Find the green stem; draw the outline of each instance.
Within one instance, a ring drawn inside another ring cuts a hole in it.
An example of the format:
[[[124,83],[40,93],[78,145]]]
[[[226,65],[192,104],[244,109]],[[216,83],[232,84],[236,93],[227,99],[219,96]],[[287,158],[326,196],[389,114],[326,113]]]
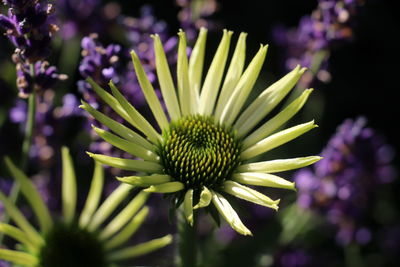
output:
[[[186,220],[185,216],[183,215],[183,211],[178,209],[177,212],[178,234],[179,234],[178,245],[179,258],[178,261],[178,266],[183,267],[197,267],[197,239],[196,232],[197,227],[196,218],[194,220],[193,226],[190,226]]]
[[[27,121],[25,129],[25,135],[22,147],[22,153],[21,166],[20,166],[23,171],[26,171],[27,165],[29,158],[29,153],[31,146],[33,137],[33,133],[35,124],[36,106],[36,94],[34,90],[29,97],[28,104],[28,112]]]
[[[28,102],[28,107],[27,120],[25,128],[25,134],[22,146],[22,153],[21,158],[20,167],[23,172],[26,172],[28,160],[29,160],[29,153],[32,142],[34,129],[35,125],[36,105],[36,93],[34,87],[29,97]],[[13,203],[17,202],[20,191],[20,184],[16,181],[15,181],[12,188],[9,196],[9,200]],[[34,66],[35,65],[31,64],[30,69],[32,78],[35,76]],[[4,223],[8,223],[9,219],[10,219],[7,213],[4,216]],[[0,242],[1,244],[3,239],[3,235],[1,232],[0,237]]]

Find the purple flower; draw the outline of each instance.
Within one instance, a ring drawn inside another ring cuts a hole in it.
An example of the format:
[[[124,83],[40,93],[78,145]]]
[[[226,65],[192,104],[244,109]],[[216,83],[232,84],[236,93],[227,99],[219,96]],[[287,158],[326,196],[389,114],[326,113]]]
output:
[[[9,7],[7,15],[0,14],[0,25],[6,32],[6,34],[16,48],[16,54],[24,61],[28,63],[33,63],[45,59],[50,53],[50,48],[51,36],[58,30],[57,26],[49,22],[49,16],[54,10],[52,5],[44,1],[24,0],[26,1],[3,1],[3,3]]]
[[[299,191],[298,204],[304,208],[311,208],[323,214],[330,223],[338,228],[336,237],[340,244],[347,244],[354,241],[360,244],[366,244],[371,240],[372,234],[366,223],[369,209],[374,200],[374,196],[380,185],[389,183],[395,179],[396,171],[391,164],[394,154],[393,149],[385,143],[382,137],[375,133],[373,129],[366,127],[366,118],[359,118],[355,120],[349,119],[339,126],[337,132],[331,139],[321,155],[323,159],[314,165],[314,169],[304,169],[296,173],[295,180]]]
[[[106,86],[111,79],[116,83],[119,83],[119,78],[116,73],[116,70],[120,56],[121,48],[119,45],[111,44],[105,47],[99,43],[97,34],[91,34],[91,35],[84,37],[81,42],[82,52],[82,59],[79,66],[79,70],[82,77],[86,78],[91,76],[100,86]],[[84,95],[84,98],[92,104],[98,101],[86,81],[79,81],[78,86],[80,90]]]
[[[33,90],[42,91],[53,88],[56,83],[64,80],[68,77],[64,74],[59,74],[57,68],[54,66],[50,66],[47,61],[40,61],[36,62],[33,66],[33,73],[31,69],[31,65],[18,60],[18,57],[14,57],[16,65],[17,77],[16,83],[19,90],[19,96],[26,99]]]
[[[99,10],[101,6],[101,0],[59,0],[55,2],[56,8],[57,17],[62,21],[62,26],[60,32],[62,37],[67,40],[72,38],[76,36],[79,31],[85,35],[93,32],[101,30],[101,26],[102,22],[99,14]]]
[[[292,69],[299,64],[311,68],[312,74],[304,75],[302,82],[302,87],[308,87],[315,75],[317,79],[324,82],[329,81],[330,77],[328,70],[328,65],[329,51],[338,44],[345,42],[351,41],[353,38],[354,19],[359,11],[361,5],[361,1],[353,0],[319,0],[317,8],[309,15],[302,17],[297,28],[290,29],[280,26],[275,27],[273,34],[276,43],[284,48],[286,52],[286,56],[285,69]]]
[[[318,266],[312,264],[312,258],[310,253],[302,249],[293,249],[285,248],[280,251],[274,255],[274,262],[272,266],[275,267],[299,267]]]
[[[26,1],[3,1],[5,5],[9,6],[7,15],[0,14],[0,27],[4,28],[9,39],[16,48],[12,58],[16,65],[17,75],[17,86],[20,91],[20,97],[26,98],[33,90],[43,90],[51,88],[57,80],[63,80],[68,77],[57,73],[57,68],[53,66],[49,66],[48,62],[44,61],[50,54],[51,40],[53,33],[57,31],[58,27],[54,24],[50,23],[49,15],[54,11],[53,6],[45,1],[24,0]]]

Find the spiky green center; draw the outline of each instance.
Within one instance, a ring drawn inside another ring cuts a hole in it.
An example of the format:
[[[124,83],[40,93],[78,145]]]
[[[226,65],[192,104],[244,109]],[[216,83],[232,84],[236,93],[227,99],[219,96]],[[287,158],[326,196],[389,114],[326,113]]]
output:
[[[54,228],[45,236],[45,243],[40,252],[40,267],[72,267],[70,266],[79,267],[107,267],[106,263],[105,252],[101,243],[94,234],[75,225],[56,224]]]
[[[164,171],[176,180],[183,183],[187,189],[193,189],[198,192],[205,186],[212,189],[220,186],[232,173],[239,163],[239,143],[231,129],[215,123],[213,118],[198,115],[185,117],[176,122],[171,124],[168,132],[164,133],[165,143],[162,145],[161,154],[162,161],[165,168]]]

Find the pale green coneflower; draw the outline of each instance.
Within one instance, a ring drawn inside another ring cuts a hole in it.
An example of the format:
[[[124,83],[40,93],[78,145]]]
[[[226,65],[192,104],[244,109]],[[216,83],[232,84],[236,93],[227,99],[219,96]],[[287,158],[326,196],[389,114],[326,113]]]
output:
[[[145,174],[117,178],[122,182],[136,186],[145,187],[144,192],[165,193],[173,197],[177,206],[183,203],[183,210],[188,222],[193,225],[193,209],[208,207],[212,203],[224,219],[240,234],[251,235],[223,194],[229,194],[248,201],[277,210],[279,200],[274,200],[245,185],[251,185],[290,189],[295,189],[294,183],[272,174],[305,166],[318,161],[321,157],[313,156],[257,162],[252,162],[254,158],[295,138],[317,126],[312,121],[277,132],[275,131],[296,114],[306,101],[312,90],[306,90],[288,106],[261,126],[255,128],[278,104],[289,92],[304,72],[305,68],[297,67],[277,82],[265,89],[247,108],[244,105],[257,79],[267,52],[267,46],[262,46],[244,71],[246,33],[242,33],[239,38],[223,82],[222,80],[228,56],[232,32],[224,30],[223,36],[203,82],[202,78],[207,30],[203,27],[188,60],[185,33],[180,30],[177,69],[177,91],[174,84],[163,47],[158,35],[153,35],[157,76],[168,114],[165,114],[162,106],[135,52],[131,52],[136,75],[147,102],[160,129],[160,133],[128,102],[110,80],[111,95],[95,83],[92,79],[88,80],[95,92],[118,114],[136,129],[133,130],[99,112],[83,100],[81,107],[116,134],[94,127],[97,134],[110,144],[143,160],[122,159],[99,154],[88,153],[92,158],[104,164],[126,170],[140,172]]]
[[[172,237],[169,235],[134,246],[121,247],[137,230],[146,218],[149,211],[149,207],[143,206],[148,197],[148,193],[142,191],[125,206],[119,204],[129,195],[133,186],[126,184],[122,184],[106,198],[104,202],[99,206],[101,196],[103,189],[104,175],[101,165],[96,163],[90,190],[84,207],[79,217],[76,213],[76,204],[77,196],[76,179],[73,164],[67,148],[63,148],[62,153],[63,162],[62,199],[63,214],[59,220],[53,218],[39,193],[29,178],[6,157],[6,163],[14,179],[20,183],[22,193],[31,207],[36,217],[40,230],[36,229],[24,216],[20,210],[0,191],[0,200],[4,206],[5,210],[16,225],[0,223],[0,231],[16,240],[17,244],[15,250],[7,249],[0,249],[0,258],[19,266],[38,267],[104,267],[119,266],[120,263],[164,247],[172,242]],[[110,216],[118,208],[123,208],[115,217]]]

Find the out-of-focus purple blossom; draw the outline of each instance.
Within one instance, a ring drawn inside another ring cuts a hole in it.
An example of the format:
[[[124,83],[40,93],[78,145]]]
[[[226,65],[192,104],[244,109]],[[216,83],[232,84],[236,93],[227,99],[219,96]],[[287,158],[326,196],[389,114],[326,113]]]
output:
[[[331,139],[321,155],[323,159],[314,165],[314,169],[303,169],[295,174],[295,180],[299,191],[298,204],[303,208],[311,208],[323,214],[330,223],[336,226],[338,230],[336,237],[339,243],[344,244],[354,242],[365,244],[371,240],[372,234],[367,224],[368,209],[375,200],[374,196],[380,185],[389,183],[396,178],[396,170],[391,164],[394,154],[393,149],[383,141],[383,137],[376,134],[373,129],[366,127],[366,119],[361,117],[355,120],[348,119],[338,127],[337,132]]]
[[[85,35],[86,35],[92,32],[98,31],[101,29],[101,25],[98,11],[101,5],[101,0],[59,0],[55,2],[56,8],[57,17],[62,21],[62,27],[60,28],[60,32],[62,37],[67,40],[72,38],[76,36],[80,32]]]
[[[111,79],[116,83],[120,82],[116,70],[121,52],[121,48],[119,45],[111,44],[106,47],[102,46],[98,40],[98,34],[91,34],[91,35],[84,37],[81,42],[82,52],[83,57],[80,63],[79,68],[80,73],[83,78],[91,77],[94,80],[100,85],[105,87]],[[82,80],[78,82],[79,89],[84,96],[85,100],[92,104],[97,105],[97,99],[93,91],[87,82]]]
[[[3,1],[4,4],[9,7],[7,15],[0,14],[0,26],[5,29],[7,36],[16,48],[16,54],[22,58],[26,63],[33,63],[45,59],[50,53],[50,48],[51,36],[58,30],[57,26],[49,22],[49,15],[54,12],[53,6],[46,1],[28,0],[23,1]]]
[[[298,249],[284,248],[274,255],[274,261],[272,265],[274,267],[303,267],[320,266],[315,263],[310,253],[302,249]]]
[[[81,111],[78,107],[78,101],[73,94],[66,94],[63,98],[62,106],[58,107],[54,105],[54,91],[48,90],[38,97],[37,111],[35,120],[36,124],[32,146],[30,150],[30,157],[40,165],[38,166],[48,167],[53,164],[55,153],[60,150],[61,145],[60,141],[63,135],[67,134],[68,127],[71,127],[71,123],[74,119],[77,120],[82,116]],[[12,122],[20,124],[21,130],[25,129],[27,103],[24,100],[17,99],[14,107],[10,109],[9,117]]]
[[[182,28],[185,32],[189,41],[194,41],[198,31],[202,27],[209,29],[213,29],[217,26],[214,21],[209,18],[216,12],[218,8],[218,4],[216,0],[176,0],[177,5],[181,7],[178,17]]]
[[[310,68],[313,73],[309,73],[303,76],[301,83],[301,87],[308,87],[315,77],[319,80],[325,82],[330,81],[330,74],[328,70],[328,65],[329,51],[338,44],[353,40],[353,30],[355,23],[355,18],[362,4],[363,0],[319,0],[317,8],[312,13],[301,18],[297,28],[288,29],[282,26],[277,26],[273,32],[274,38],[276,43],[284,48],[286,52],[286,57],[285,68],[288,70],[293,69],[297,64]]]
[[[31,65],[21,61],[19,61],[18,57],[13,57],[16,64],[16,68],[17,78],[16,82],[19,90],[19,95],[22,99],[28,97],[30,93],[34,90],[38,91],[42,91],[53,88],[58,81],[62,81],[68,78],[65,74],[59,74],[56,66],[50,66],[47,61],[39,61],[33,64],[33,71]]]
[[[0,267],[9,267],[12,266],[8,263],[2,260],[0,260]]]

